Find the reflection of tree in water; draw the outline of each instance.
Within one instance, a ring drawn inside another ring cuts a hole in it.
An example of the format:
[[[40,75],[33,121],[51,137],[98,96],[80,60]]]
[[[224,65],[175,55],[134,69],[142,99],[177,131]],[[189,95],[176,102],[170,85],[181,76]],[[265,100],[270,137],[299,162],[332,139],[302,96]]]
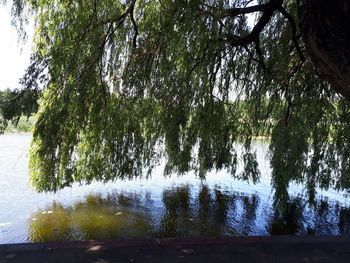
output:
[[[302,226],[302,222],[304,221],[303,212],[304,207],[303,206],[301,199],[297,197],[288,202],[284,208],[279,210],[275,210],[275,211],[271,217],[272,219],[268,226],[269,233],[272,235],[294,235],[299,234],[298,232]]]
[[[253,234],[256,216],[256,211],[259,203],[259,199],[256,195],[248,196],[221,190],[217,187],[212,190],[203,184],[196,197],[191,197],[189,186],[181,187],[177,187],[164,191],[163,196],[164,209],[165,211],[160,222],[160,230],[159,235],[162,237],[176,236],[187,237],[213,237],[233,235],[246,235]]]
[[[243,215],[240,223],[242,226],[242,235],[248,235],[254,231],[255,226],[255,222],[257,215],[256,216],[257,210],[257,208],[259,204],[259,198],[257,195],[247,196],[244,195],[240,198],[242,198],[243,210]]]
[[[187,185],[164,190],[160,202],[153,200],[150,193],[141,194],[131,193],[113,193],[106,196],[98,195],[88,195],[85,200],[76,202],[71,207],[65,207],[61,204],[55,202],[45,211],[41,211],[33,215],[28,225],[29,241],[69,240],[98,239],[102,240],[124,238],[181,237],[210,237],[246,235],[277,235],[282,234],[303,235],[350,234],[350,209],[343,207],[336,203],[331,203],[326,200],[318,200],[311,208],[308,201],[299,196],[290,199],[284,209],[273,210],[270,204],[262,201],[258,195],[247,195],[215,187],[211,190],[207,185],[202,185],[198,192]]]
[[[161,217],[159,231],[161,236],[164,237],[180,236],[186,234],[191,228],[192,223],[191,220],[194,220],[194,215],[192,210],[191,212],[191,203],[190,190],[188,186],[173,188],[163,192],[162,200],[164,205],[164,211]]]
[[[229,204],[232,199],[233,198],[217,189],[216,188],[212,194],[207,186],[202,186],[198,194],[195,198],[191,198],[190,189],[187,185],[183,187],[177,187],[164,191],[163,194],[164,214],[162,216],[160,223],[160,236],[164,237],[175,236],[221,236],[228,223],[227,222],[227,212],[229,208]]]
[[[329,235],[350,234],[349,228],[350,216],[349,208],[340,206],[339,203],[329,202],[325,199],[317,200],[312,207],[309,205],[308,201],[299,196],[294,198],[289,201],[284,209],[280,210],[275,210],[267,224],[267,229],[271,235]]]
[[[343,208],[340,210],[339,217],[339,221],[338,225],[340,230],[340,233],[346,235],[350,235],[350,208]]]

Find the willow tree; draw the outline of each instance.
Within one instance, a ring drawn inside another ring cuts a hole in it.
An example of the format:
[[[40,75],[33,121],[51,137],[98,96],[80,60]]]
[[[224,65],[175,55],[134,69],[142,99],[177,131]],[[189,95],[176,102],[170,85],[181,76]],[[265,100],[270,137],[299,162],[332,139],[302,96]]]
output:
[[[38,100],[40,105],[39,117],[34,130],[30,161],[32,182],[39,191],[55,191],[76,182],[106,181],[137,176],[148,176],[163,156],[167,161],[165,173],[184,173],[192,169],[203,179],[207,171],[214,169],[228,169],[235,177],[256,182],[259,178],[259,170],[251,143],[254,136],[271,135],[270,156],[272,169],[272,182],[279,200],[286,200],[289,181],[306,182],[309,198],[315,197],[315,187],[345,189],[350,187],[350,104],[344,97],[349,95],[349,1],[341,0],[261,0],[257,1],[235,0],[81,0],[77,1],[59,0],[13,0],[14,23],[20,28],[30,16],[35,18],[34,47],[30,66],[22,80],[23,88],[14,92],[13,99],[3,107],[3,122],[17,118]],[[235,149],[236,141],[242,144],[246,150],[240,155]],[[238,174],[235,169],[240,161],[244,164],[244,172]]]

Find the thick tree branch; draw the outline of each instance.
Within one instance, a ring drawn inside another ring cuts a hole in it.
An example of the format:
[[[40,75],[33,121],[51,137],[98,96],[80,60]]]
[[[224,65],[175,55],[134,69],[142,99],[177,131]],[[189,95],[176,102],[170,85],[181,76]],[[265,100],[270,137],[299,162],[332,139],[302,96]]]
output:
[[[255,42],[255,46],[257,57],[258,55],[259,63],[262,67],[265,72],[266,69],[266,65],[265,67],[264,59],[262,51],[260,47],[260,42],[259,37]]]
[[[136,0],[135,0],[131,3],[130,10],[130,18],[134,28],[135,33],[133,39],[133,47],[136,48],[137,44],[137,37],[139,32],[138,29],[136,22],[134,18],[134,11]]]
[[[227,39],[229,43],[233,46],[243,46],[257,41],[259,37],[259,36],[262,31],[270,21],[275,11],[279,9],[282,6],[283,0],[271,0],[271,1],[264,5],[264,7],[263,14],[258,22],[254,27],[250,34],[249,34],[245,37],[241,38],[237,38],[234,36],[229,36]]]

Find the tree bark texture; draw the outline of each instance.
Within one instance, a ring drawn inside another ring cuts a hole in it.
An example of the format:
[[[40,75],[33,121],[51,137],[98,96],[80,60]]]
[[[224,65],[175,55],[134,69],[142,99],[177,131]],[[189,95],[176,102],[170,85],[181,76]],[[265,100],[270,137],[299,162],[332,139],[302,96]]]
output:
[[[334,89],[350,100],[350,0],[303,0],[300,15],[300,27],[306,47],[306,49],[310,56],[320,77],[329,82]]]

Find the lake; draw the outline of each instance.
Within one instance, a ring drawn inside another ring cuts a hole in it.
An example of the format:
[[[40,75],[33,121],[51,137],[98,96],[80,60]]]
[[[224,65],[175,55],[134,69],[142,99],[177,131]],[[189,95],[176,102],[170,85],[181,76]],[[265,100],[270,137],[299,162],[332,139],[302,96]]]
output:
[[[318,190],[315,205],[310,205],[305,198],[305,191],[303,185],[293,184],[289,186],[290,199],[284,211],[273,210],[273,190],[270,183],[270,162],[265,158],[268,146],[266,143],[255,143],[261,175],[261,181],[255,185],[234,179],[226,171],[210,172],[203,182],[190,173],[180,177],[176,175],[165,178],[162,173],[163,165],[155,169],[150,179],[139,179],[131,181],[118,181],[107,183],[95,182],[89,185],[75,185],[55,193],[36,193],[29,183],[28,172],[28,153],[31,136],[19,134],[0,135],[0,243],[15,243],[74,240],[101,240],[131,238],[177,237],[211,237],[234,236],[271,235],[289,234],[294,235],[333,235],[350,234],[350,197],[348,193],[331,190],[325,191]]]

